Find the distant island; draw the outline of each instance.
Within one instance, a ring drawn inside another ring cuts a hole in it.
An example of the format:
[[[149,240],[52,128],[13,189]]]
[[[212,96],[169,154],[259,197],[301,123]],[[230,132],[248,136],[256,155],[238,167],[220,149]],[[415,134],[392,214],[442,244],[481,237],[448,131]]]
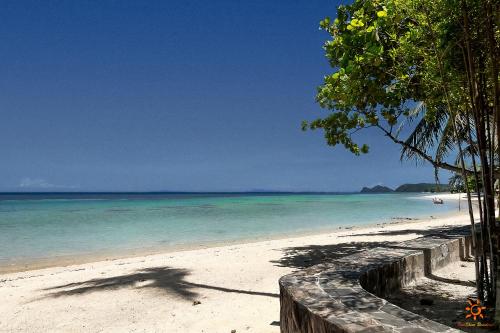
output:
[[[438,192],[448,192],[450,187],[446,184],[442,184],[438,185],[433,183],[418,183],[416,184],[405,184],[401,185],[394,190],[388,187],[380,185],[375,186],[371,188],[367,187],[363,187],[360,193],[381,193],[402,192],[429,192],[433,193]]]
[[[394,190],[390,188],[385,186],[378,185],[371,188],[367,187],[363,187],[360,193],[387,193],[394,192]]]

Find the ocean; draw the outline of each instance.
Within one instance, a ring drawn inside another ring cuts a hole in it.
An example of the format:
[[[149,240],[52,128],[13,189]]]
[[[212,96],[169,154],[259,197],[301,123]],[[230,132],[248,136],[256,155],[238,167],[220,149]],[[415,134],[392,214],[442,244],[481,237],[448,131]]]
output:
[[[444,205],[435,205],[421,194],[410,193],[400,194],[323,194],[301,193],[162,193],[96,193],[90,194],[75,193],[71,194],[0,194],[0,266],[18,262],[67,256],[90,255],[106,252],[114,252],[208,244],[212,243],[276,237],[287,235],[321,232],[348,226],[356,226],[390,221],[394,218],[413,218],[437,216],[458,210],[458,201],[446,201]]]

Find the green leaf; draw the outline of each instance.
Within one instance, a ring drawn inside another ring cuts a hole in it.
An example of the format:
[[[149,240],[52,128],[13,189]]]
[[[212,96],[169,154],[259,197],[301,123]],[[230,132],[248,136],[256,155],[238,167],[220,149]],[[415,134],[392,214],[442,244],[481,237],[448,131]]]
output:
[[[330,23],[330,18],[328,17],[327,16],[324,20],[320,21],[320,25],[319,23],[321,29],[327,29],[329,27]]]

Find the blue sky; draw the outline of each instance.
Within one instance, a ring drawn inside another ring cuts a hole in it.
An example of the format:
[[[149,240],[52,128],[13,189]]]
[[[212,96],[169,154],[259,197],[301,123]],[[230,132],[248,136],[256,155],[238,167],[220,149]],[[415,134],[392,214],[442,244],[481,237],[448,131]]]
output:
[[[321,47],[328,36],[317,28],[322,17],[335,15],[336,1],[183,1],[2,1],[0,13],[0,141],[0,191],[153,191],[157,190],[214,191],[267,190],[300,191],[353,191],[367,185],[383,184],[393,186],[408,182],[433,181],[433,169],[399,161],[399,148],[375,131],[364,132],[360,138],[371,145],[371,153],[361,157],[354,156],[340,147],[332,148],[326,145],[320,132],[301,132],[300,121],[326,114],[314,101],[315,89],[330,70]]]

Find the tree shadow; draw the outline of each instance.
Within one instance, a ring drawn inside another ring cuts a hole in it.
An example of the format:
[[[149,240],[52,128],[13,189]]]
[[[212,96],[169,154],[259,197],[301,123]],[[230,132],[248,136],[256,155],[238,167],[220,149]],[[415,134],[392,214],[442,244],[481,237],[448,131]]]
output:
[[[447,284],[452,284],[467,287],[475,287],[475,282],[473,281],[469,281],[456,279],[452,279],[439,276],[432,273],[429,273],[425,276],[428,278],[437,281]]]
[[[470,234],[470,226],[462,226],[458,227],[454,226],[445,226],[429,229],[415,229],[393,230],[387,230],[369,233],[360,233],[338,236],[341,237],[351,237],[374,236],[395,236],[412,234],[416,234],[420,236],[433,237],[438,237],[444,239],[450,239],[459,237],[464,236]]]
[[[467,298],[460,295],[456,295],[452,292],[446,290],[447,281],[437,282],[433,280],[426,283],[398,290],[385,298],[389,302],[398,306],[404,309],[423,316],[427,318],[447,326],[455,327],[457,322],[462,322],[466,320],[465,315],[466,315],[465,308],[467,304]],[[467,296],[474,299],[478,298],[474,291]],[[422,303],[422,300],[432,301],[432,303]],[[472,329],[473,332],[485,331],[484,329],[476,330]],[[467,327],[463,328],[459,329],[466,331],[470,331]],[[494,317],[489,312],[487,318]]]
[[[189,300],[193,300],[199,295],[196,289],[208,289],[232,293],[238,293],[258,296],[275,297],[279,297],[279,294],[243,290],[214,286],[186,281],[185,278],[190,274],[190,270],[167,267],[153,267],[139,270],[131,274],[124,275],[107,278],[93,279],[87,281],[71,283],[44,289],[42,290],[50,292],[44,297],[55,297],[81,295],[100,291],[111,290],[115,290],[123,288],[135,288],[139,289],[146,288],[152,288],[157,289],[169,295]]]
[[[326,245],[313,245],[297,247],[291,247],[283,249],[284,253],[283,257],[277,260],[270,261],[280,267],[286,267],[298,269],[304,269],[318,264],[329,263],[334,263],[336,260],[349,255],[380,247],[397,248],[397,242],[354,242]]]
[[[363,242],[359,242],[353,241],[353,242],[325,245],[313,245],[297,247],[291,247],[283,249],[284,255],[279,260],[270,261],[277,266],[301,269],[324,263],[331,263],[340,258],[364,251],[368,251],[375,248],[379,248],[425,250],[425,247],[418,247],[418,241],[410,246],[400,242],[379,241]],[[466,226],[457,227],[440,227],[432,229],[422,230],[418,229],[394,230],[390,230],[370,233],[346,235],[341,237],[377,236],[381,235],[386,236],[406,235],[414,233],[421,236],[432,237],[443,239],[452,239],[470,234],[470,227]]]

